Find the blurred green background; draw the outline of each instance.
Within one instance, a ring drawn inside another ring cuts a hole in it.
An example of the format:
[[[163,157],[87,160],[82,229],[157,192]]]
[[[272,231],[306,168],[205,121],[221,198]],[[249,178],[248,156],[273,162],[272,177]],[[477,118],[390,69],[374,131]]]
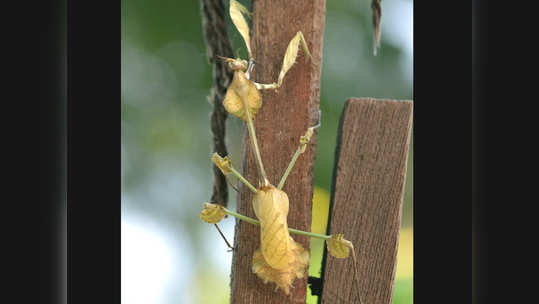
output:
[[[231,255],[213,226],[199,220],[202,203],[210,199],[212,182],[211,163],[211,134],[209,128],[210,105],[207,101],[211,85],[211,67],[207,60],[201,26],[199,1],[158,0],[154,1],[122,0],[122,7],[122,237],[122,304],[145,303],[228,303]],[[327,1],[321,86],[322,125],[319,130],[315,174],[315,194],[313,200],[313,232],[325,233],[338,121],[345,101],[350,97],[368,97],[402,99],[413,99],[413,2],[409,0],[382,1],[382,44],[378,56],[372,56],[372,28],[370,0],[352,1]],[[403,221],[398,256],[394,303],[403,304],[413,303],[413,141],[412,137],[403,210]],[[242,125],[239,119],[227,119],[227,145],[233,163],[239,164]],[[312,260],[309,274],[319,276],[323,243],[314,239],[311,243]],[[241,37],[229,21],[228,30],[235,50],[245,51]],[[233,240],[234,219],[226,219],[219,224],[229,240]],[[236,194],[231,191],[229,209],[236,210]],[[308,294],[308,303],[316,303],[316,298]],[[249,8],[250,1],[239,0]]]

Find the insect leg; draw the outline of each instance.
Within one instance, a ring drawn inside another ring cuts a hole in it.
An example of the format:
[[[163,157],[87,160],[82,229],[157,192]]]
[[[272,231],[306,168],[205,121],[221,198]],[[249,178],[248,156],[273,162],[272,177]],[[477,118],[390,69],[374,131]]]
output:
[[[212,157],[212,161],[222,172],[225,176],[229,176],[227,175],[232,174],[234,175],[250,189],[253,193],[257,193],[257,189],[246,180],[238,171],[234,169],[229,158],[225,156],[224,158],[220,156],[216,153],[214,153]],[[227,177],[227,181],[230,183],[228,179]],[[237,191],[235,187],[233,188]]]
[[[237,192],[239,192],[235,185],[229,180],[228,175],[226,175],[225,178],[227,182],[229,185],[230,186]]]
[[[300,144],[288,166],[279,183],[277,188],[281,190],[283,187],[287,177],[295,164],[296,161],[300,154],[302,154],[306,149],[306,147],[312,136],[314,132],[314,129],[319,127],[320,123],[316,126],[308,128],[307,132],[300,138]]]
[[[299,31],[290,42],[287,49],[283,60],[283,64],[279,75],[277,83],[266,84],[254,83],[257,89],[261,90],[264,89],[276,89],[280,87],[286,74],[296,61],[297,55],[299,48],[300,42],[307,57],[310,58],[311,56],[305,39],[301,31]]]
[[[310,59],[311,55],[308,49],[307,44],[303,35],[301,31],[299,31],[290,42],[287,49],[283,60],[283,64],[280,72],[277,84],[281,86],[284,78],[288,70],[292,67],[296,60],[300,42],[307,57]]]
[[[220,229],[217,224],[214,224],[214,225],[225,242],[226,244],[229,248],[229,252],[234,250],[234,247],[232,247]]]
[[[254,82],[255,87],[259,90],[268,89],[276,89],[280,87],[280,85],[276,83],[266,84],[262,84]]]

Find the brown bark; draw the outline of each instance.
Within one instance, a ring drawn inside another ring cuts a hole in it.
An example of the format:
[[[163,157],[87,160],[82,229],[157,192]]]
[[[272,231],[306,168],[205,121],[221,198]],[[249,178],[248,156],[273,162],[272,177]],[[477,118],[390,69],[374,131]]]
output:
[[[281,68],[285,52],[290,41],[299,30],[303,32],[313,58],[308,59],[301,49],[295,64],[285,77],[283,86],[276,91],[262,91],[263,104],[255,119],[255,123],[262,159],[270,182],[274,185],[278,184],[299,143],[300,136],[304,134],[307,128],[318,124],[319,95],[322,53],[322,46],[325,17],[325,0],[288,1],[284,0],[253,0],[253,19],[251,29],[251,38],[254,58],[256,62],[254,80],[260,83],[271,83],[276,82]],[[303,279],[296,279],[288,297],[280,290],[276,291],[273,283],[264,284],[251,270],[251,262],[254,251],[260,247],[260,228],[238,220],[235,231],[235,246],[231,277],[231,303],[305,303],[307,286],[307,271]],[[313,175],[316,147],[316,131],[304,154],[300,156],[283,189],[289,195],[290,207],[288,218],[288,227],[310,231],[313,187]],[[243,142],[243,175],[257,187],[258,174],[254,154],[250,146],[246,127]],[[251,217],[255,217],[252,205],[253,194],[241,184],[237,212]],[[293,238],[309,251],[309,241],[307,237],[294,235]]]

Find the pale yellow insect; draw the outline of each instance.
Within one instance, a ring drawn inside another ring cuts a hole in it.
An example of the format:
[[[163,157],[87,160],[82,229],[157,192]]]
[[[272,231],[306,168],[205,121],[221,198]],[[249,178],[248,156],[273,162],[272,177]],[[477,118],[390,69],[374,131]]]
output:
[[[242,14],[250,14],[245,7],[235,1],[230,0],[230,15],[233,22],[245,41],[250,61],[239,59],[223,58],[234,72],[233,80],[227,91],[223,104],[227,112],[241,119],[247,123],[252,146],[254,151],[260,178],[258,188],[250,184],[239,172],[235,170],[227,157],[223,158],[215,153],[211,159],[219,169],[226,175],[233,174],[239,179],[254,193],[253,208],[258,221],[233,212],[221,206],[206,203],[200,215],[201,219],[209,223],[215,224],[228,214],[257,225],[261,226],[260,248],[254,252],[251,265],[252,271],[265,282],[273,282],[287,294],[294,280],[304,276],[309,263],[309,253],[289,235],[293,233],[326,239],[330,254],[338,258],[346,258],[353,247],[352,243],[346,240],[340,235],[329,236],[300,231],[288,228],[287,217],[289,210],[289,200],[287,195],[282,189],[287,177],[300,154],[304,152],[316,126],[308,129],[304,136],[299,139],[300,144],[282,177],[277,187],[271,184],[267,177],[259,151],[253,120],[257,112],[262,105],[261,89],[276,89],[280,87],[288,70],[292,67],[296,60],[300,42],[306,55],[311,57],[303,34],[299,31],[290,41],[283,60],[283,64],[277,82],[269,84],[259,84],[250,79],[250,73],[254,64],[250,47],[249,29]]]

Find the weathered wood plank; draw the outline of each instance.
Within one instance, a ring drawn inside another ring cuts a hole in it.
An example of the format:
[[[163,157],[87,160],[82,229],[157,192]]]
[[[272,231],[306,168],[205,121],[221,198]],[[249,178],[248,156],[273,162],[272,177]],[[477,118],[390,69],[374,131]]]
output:
[[[262,91],[263,104],[255,119],[255,125],[262,158],[269,180],[273,185],[277,185],[298,146],[300,137],[309,127],[318,124],[319,95],[325,10],[325,0],[305,0],[297,1],[275,0],[253,0],[253,23],[251,27],[251,38],[254,57],[256,61],[254,81],[261,83],[272,83],[277,81],[285,52],[290,41],[298,31],[302,31],[307,42],[312,58],[308,60],[302,50],[299,52],[296,63],[289,71],[284,80],[284,85],[276,91]],[[237,222],[235,232],[233,263],[231,277],[231,303],[305,303],[307,286],[307,272],[304,278],[295,281],[288,297],[280,290],[275,292],[275,283],[264,284],[251,270],[251,262],[254,251],[260,247],[260,228],[247,223]],[[288,195],[290,202],[288,221],[288,227],[310,231],[313,188],[313,173],[316,150],[316,131],[304,154],[300,156],[283,189]],[[256,186],[258,176],[254,155],[248,140],[247,128],[245,128],[243,147],[243,175]],[[240,213],[255,218],[252,206],[252,193],[241,184],[237,209]],[[309,238],[295,235],[292,237],[309,251]]]
[[[331,200],[330,221],[327,234],[344,233],[346,239],[352,241],[356,249],[359,283],[354,282],[353,259],[349,258],[342,260],[324,254],[322,303],[359,303],[355,288],[359,287],[363,304],[392,304],[393,289],[401,214],[407,164],[409,140],[412,121],[412,101],[381,100],[369,98],[352,98],[347,101],[341,117],[337,146]]]

